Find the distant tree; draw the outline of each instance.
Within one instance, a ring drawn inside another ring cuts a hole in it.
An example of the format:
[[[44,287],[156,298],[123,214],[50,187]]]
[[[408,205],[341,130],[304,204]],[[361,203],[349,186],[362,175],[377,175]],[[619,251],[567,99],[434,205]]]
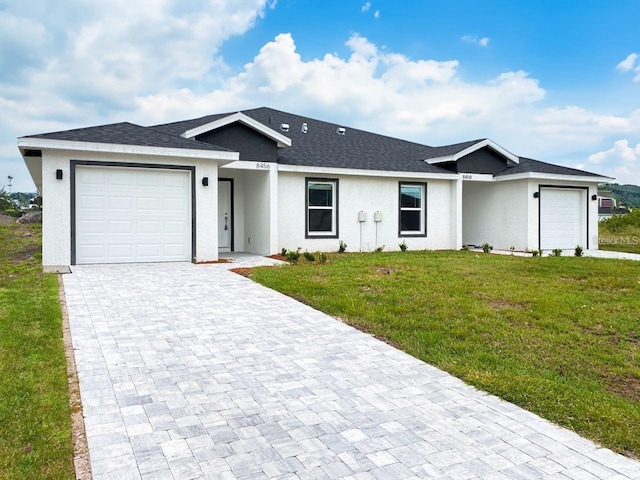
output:
[[[21,216],[22,212],[21,211],[14,201],[6,191],[5,191],[3,187],[0,191],[0,211],[8,215],[12,216],[17,217]]]

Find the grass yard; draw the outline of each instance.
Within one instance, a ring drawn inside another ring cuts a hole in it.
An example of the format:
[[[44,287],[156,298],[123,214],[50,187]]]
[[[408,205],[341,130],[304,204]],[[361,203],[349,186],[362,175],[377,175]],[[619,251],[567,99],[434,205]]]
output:
[[[605,250],[616,251],[640,254],[640,208],[637,208],[629,214],[623,215],[617,215],[603,221],[599,222],[599,236],[600,240],[599,248]]]
[[[74,479],[72,439],[66,365],[62,336],[57,277],[52,274],[43,275],[41,264],[41,225],[0,225],[0,360],[0,479]]]
[[[478,387],[581,434],[609,448],[635,458],[640,456],[640,275],[640,262],[568,257],[535,258],[478,254],[467,252],[417,252],[408,252],[330,255],[328,263],[254,269],[250,274],[253,279],[326,312]]]

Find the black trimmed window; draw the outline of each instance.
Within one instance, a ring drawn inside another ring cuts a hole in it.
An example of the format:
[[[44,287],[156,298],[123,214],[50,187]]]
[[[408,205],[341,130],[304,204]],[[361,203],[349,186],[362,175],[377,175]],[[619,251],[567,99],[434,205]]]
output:
[[[403,183],[401,182],[399,186],[399,236],[426,236],[426,183]]]
[[[338,238],[338,179],[306,178],[306,237],[325,238]]]

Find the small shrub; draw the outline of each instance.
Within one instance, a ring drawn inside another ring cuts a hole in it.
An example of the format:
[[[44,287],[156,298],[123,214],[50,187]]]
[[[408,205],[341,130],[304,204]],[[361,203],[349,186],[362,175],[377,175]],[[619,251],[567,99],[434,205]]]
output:
[[[287,249],[283,247],[281,250],[281,255],[284,257],[288,256],[287,255]]]
[[[542,250],[537,250],[535,249],[531,251],[533,257],[541,257],[542,255]]]
[[[550,255],[551,256],[557,257],[561,256],[562,252],[562,249],[556,248],[557,249],[553,249]]]
[[[574,254],[576,257],[582,257],[584,252],[583,251],[583,247],[579,245],[578,245],[575,247]]]
[[[378,247],[375,249],[376,254],[377,253],[379,253],[383,251],[385,246],[386,245],[383,245]]]
[[[402,252],[403,252],[407,251],[408,247],[406,243],[407,242],[403,240],[403,242],[399,244],[399,247]]]
[[[327,257],[326,253],[322,252],[321,251],[318,255],[318,261],[322,264],[326,263],[327,261]]]
[[[483,252],[486,253],[490,253],[492,250],[493,248],[494,247],[486,242],[482,245]]]
[[[340,240],[339,244],[339,248],[338,253],[343,253],[345,252],[347,248],[347,244],[344,241]]]
[[[286,258],[289,263],[295,265],[297,264],[300,256],[300,252],[301,248],[299,246],[298,249],[294,251],[292,250],[288,251],[286,255]]]
[[[512,245],[509,250],[510,250],[511,254],[513,255],[515,251],[515,247],[516,246]]]
[[[307,251],[306,250],[303,254],[305,259],[310,262],[314,262],[315,260],[315,256],[311,253]]]

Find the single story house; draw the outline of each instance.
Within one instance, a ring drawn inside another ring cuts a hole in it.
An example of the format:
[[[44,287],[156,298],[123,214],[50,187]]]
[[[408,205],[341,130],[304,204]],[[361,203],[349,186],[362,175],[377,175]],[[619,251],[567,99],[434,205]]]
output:
[[[217,260],[220,252],[238,251],[266,255],[279,253],[282,248],[334,252],[343,240],[351,251],[370,251],[382,246],[387,250],[397,250],[402,242],[410,249],[459,249],[464,245],[492,244],[496,249],[572,249],[577,245],[594,249],[598,247],[597,184],[611,178],[518,156],[487,138],[441,147],[432,147],[264,107],[148,127],[121,123],[19,137],[18,147],[43,199],[43,265],[50,266],[103,263],[179,261],[205,262]]]

